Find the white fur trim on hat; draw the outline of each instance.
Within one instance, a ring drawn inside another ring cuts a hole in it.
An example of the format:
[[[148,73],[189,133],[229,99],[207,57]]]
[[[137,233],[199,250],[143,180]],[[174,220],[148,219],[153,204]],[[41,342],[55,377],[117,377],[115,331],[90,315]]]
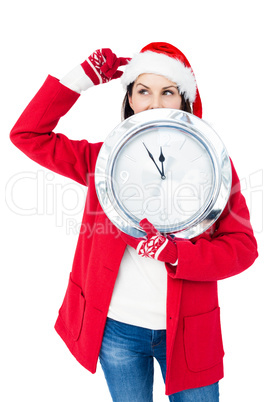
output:
[[[135,55],[125,68],[125,71],[121,78],[122,84],[125,90],[130,83],[134,82],[139,75],[146,73],[151,73],[161,75],[176,83],[181,94],[192,103],[195,101],[197,88],[195,78],[191,68],[186,67],[182,62],[166,55],[150,51],[146,51],[146,52]]]

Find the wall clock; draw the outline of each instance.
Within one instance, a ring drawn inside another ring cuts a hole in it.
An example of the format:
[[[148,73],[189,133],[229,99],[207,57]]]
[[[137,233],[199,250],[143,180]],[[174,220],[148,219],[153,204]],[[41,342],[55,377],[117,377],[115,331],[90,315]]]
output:
[[[141,237],[145,235],[139,224],[141,219],[146,218],[163,234],[169,234],[181,238],[193,238],[207,230],[218,218],[223,210],[228,200],[231,187],[231,166],[227,151],[222,141],[208,123],[191,114],[180,110],[164,108],[145,111],[134,115],[120,123],[107,137],[98,155],[95,172],[95,182],[98,199],[104,211],[113,224],[122,231],[134,237]]]

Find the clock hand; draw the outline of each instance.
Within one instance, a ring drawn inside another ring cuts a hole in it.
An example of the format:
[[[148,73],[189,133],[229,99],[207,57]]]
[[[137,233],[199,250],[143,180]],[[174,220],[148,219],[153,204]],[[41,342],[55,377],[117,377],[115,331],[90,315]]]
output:
[[[162,145],[160,148],[161,152],[160,154],[159,161],[161,162],[162,168],[162,172],[161,177],[164,178],[165,178],[164,170],[164,166],[163,163],[165,160],[165,158],[162,152]]]
[[[157,168],[160,174],[162,179],[165,179],[165,177],[162,173],[155,161],[153,156],[146,146],[144,142],[143,143],[143,144],[147,151],[149,156],[152,160]]]

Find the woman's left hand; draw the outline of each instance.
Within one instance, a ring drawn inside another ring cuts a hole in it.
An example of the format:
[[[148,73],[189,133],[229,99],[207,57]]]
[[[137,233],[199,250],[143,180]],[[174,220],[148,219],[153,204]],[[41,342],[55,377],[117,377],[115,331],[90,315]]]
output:
[[[121,235],[127,244],[135,249],[140,256],[158,260],[163,262],[172,264],[173,265],[177,265],[177,247],[176,243],[172,241],[172,239],[161,234],[147,219],[144,219],[139,222],[141,227],[147,234],[146,238],[135,238],[121,232]]]

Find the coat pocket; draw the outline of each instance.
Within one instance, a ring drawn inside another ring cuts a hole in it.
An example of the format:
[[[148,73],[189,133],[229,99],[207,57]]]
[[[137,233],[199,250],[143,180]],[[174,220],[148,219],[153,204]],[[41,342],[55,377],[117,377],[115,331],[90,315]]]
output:
[[[220,316],[220,308],[218,307],[210,312],[195,316],[184,317],[184,344],[187,364],[189,369],[194,372],[197,372],[209,369],[218,364],[221,363],[224,354],[221,331]]]
[[[73,340],[76,341],[78,340],[81,332],[83,322],[85,306],[85,299],[81,288],[76,284],[72,280],[70,275],[69,281],[66,293],[64,298],[63,303],[59,311],[59,314],[66,328],[72,337]]]

